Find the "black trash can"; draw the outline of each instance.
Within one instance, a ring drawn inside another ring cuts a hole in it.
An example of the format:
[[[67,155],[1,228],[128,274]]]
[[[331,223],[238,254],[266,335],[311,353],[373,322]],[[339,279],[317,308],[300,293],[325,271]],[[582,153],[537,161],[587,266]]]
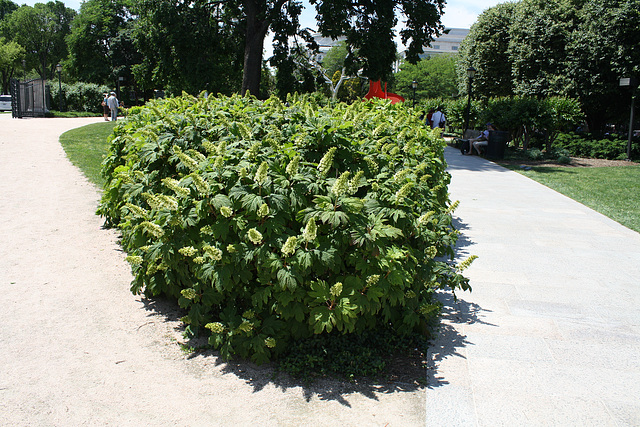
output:
[[[485,157],[492,159],[503,159],[507,143],[510,139],[510,133],[506,131],[490,131],[489,135],[488,144],[485,151]]]

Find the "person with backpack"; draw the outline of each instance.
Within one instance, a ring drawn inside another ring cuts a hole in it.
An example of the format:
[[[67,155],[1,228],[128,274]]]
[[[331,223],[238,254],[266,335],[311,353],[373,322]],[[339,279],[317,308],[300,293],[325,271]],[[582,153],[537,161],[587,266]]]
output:
[[[444,108],[441,106],[439,106],[436,111],[437,112],[433,113],[432,120],[432,127],[433,129],[438,128],[440,128],[444,130],[446,122],[446,119],[444,114],[442,110]]]

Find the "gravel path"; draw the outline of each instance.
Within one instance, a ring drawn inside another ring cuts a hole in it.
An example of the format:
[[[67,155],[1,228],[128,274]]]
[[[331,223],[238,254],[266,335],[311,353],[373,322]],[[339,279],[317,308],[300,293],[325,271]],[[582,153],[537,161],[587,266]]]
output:
[[[114,231],[102,229],[103,220],[94,214],[100,194],[68,160],[57,139],[64,131],[98,121],[102,118],[60,119],[11,119],[7,113],[0,116],[0,426],[45,426],[115,425],[119,426],[308,425],[351,425],[408,426],[425,424],[425,390],[409,384],[346,386],[332,381],[305,387],[273,375],[272,369],[244,364],[227,364],[208,352],[189,357],[181,351],[179,324],[174,305],[134,296],[129,291],[131,275]]]

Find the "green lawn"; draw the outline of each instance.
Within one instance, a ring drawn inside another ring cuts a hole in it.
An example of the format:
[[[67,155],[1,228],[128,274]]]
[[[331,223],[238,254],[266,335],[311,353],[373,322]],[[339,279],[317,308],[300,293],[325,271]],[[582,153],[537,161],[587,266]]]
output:
[[[640,232],[640,166],[602,167],[535,167],[527,171],[521,169],[517,166],[506,166],[595,210],[631,229]]]
[[[102,188],[104,183],[100,173],[102,160],[106,156],[109,146],[107,140],[117,122],[103,122],[88,125],[68,131],[61,135],[60,142],[71,162],[81,170],[90,181]]]

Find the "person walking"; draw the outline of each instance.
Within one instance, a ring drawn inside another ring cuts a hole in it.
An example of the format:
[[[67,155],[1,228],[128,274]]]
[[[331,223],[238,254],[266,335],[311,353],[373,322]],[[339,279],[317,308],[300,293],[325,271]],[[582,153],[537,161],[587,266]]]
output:
[[[107,103],[108,101],[108,95],[107,93],[103,93],[103,99],[101,103],[101,104],[103,108],[103,113],[104,119],[105,121],[109,121],[110,110]]]
[[[446,120],[445,116],[442,110],[444,108],[441,106],[439,106],[436,111],[433,115],[432,117],[432,121],[431,125],[433,129],[437,128],[441,128],[443,129],[445,128]]]
[[[113,121],[117,121],[119,102],[117,98],[115,92],[111,91],[109,98],[107,100],[107,104],[111,112],[111,120]]]

